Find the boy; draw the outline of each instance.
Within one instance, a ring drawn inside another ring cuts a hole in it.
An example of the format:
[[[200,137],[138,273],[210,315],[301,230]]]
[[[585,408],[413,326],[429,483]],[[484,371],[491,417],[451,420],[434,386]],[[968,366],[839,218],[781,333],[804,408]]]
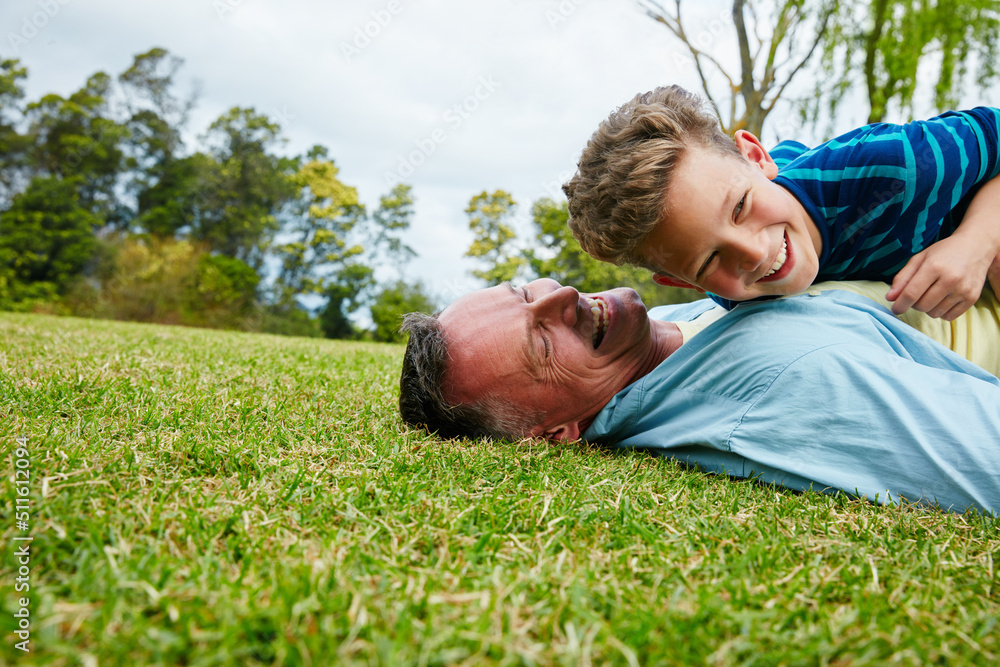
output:
[[[988,277],[995,290],[1000,287],[1000,193],[1000,110],[982,107],[905,125],[878,124],[865,126],[809,150],[793,141],[776,146],[777,162],[752,134],[741,130],[730,140],[700,98],[675,85],[637,96],[602,123],[583,151],[576,174],[563,188],[569,200],[570,227],[583,249],[599,260],[650,267],[658,284],[697,288],[730,308],[733,301],[798,293],[816,281],[858,279],[893,282],[887,296],[896,315],[914,307],[934,317],[952,320],[977,301]]]

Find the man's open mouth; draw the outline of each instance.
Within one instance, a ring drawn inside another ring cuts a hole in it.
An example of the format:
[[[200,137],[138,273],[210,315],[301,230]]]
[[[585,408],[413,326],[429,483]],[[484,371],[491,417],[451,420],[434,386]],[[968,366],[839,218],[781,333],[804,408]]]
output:
[[[606,333],[609,321],[609,317],[606,304],[599,298],[586,297],[591,310],[593,327],[592,328],[592,342],[594,350],[598,348]]]

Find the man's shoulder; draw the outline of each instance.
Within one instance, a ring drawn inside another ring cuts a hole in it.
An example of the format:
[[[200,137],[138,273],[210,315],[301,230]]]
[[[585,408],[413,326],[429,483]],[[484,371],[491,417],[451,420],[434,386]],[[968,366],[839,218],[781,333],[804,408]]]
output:
[[[852,356],[883,359],[904,358],[921,364],[979,376],[988,374],[937,342],[896,318],[889,309],[860,294],[838,289],[812,289],[802,294],[768,301],[745,302],[711,324],[638,382],[640,391],[696,389],[726,396],[737,401],[753,401],[770,386],[770,382],[792,364],[800,366],[822,366],[829,357],[848,358]]]
[[[715,321],[682,346],[648,374],[616,395],[604,409],[588,436],[614,438],[655,429],[660,422],[668,422],[685,434],[696,433],[701,441],[723,441],[750,407],[781,400],[789,385],[776,382],[791,367],[807,368],[824,365],[825,347],[844,347],[845,334],[859,341],[865,340],[859,332],[871,318],[862,297],[844,292],[847,305],[838,303],[840,294],[826,293],[816,297],[804,296],[741,304]]]
[[[686,303],[665,305],[653,307],[649,309],[647,314],[649,318],[655,320],[676,322],[679,321],[689,321],[694,319],[708,310],[717,306],[711,299],[700,299],[695,301]]]
[[[924,366],[970,375],[995,383],[997,378],[936,340],[896,317],[886,306],[876,302],[863,293],[814,286],[805,293],[768,302],[750,303],[738,307],[733,311],[725,337],[730,340],[743,339],[750,331],[761,340],[770,341],[767,349],[757,355],[765,360],[759,363],[784,363],[793,358],[803,358],[803,365],[823,365],[828,357],[880,359],[883,364],[902,359]]]
[[[750,327],[768,329],[773,336],[781,338],[799,338],[804,335],[810,339],[826,340],[837,336],[833,331],[847,329],[863,337],[858,322],[876,321],[893,327],[899,324],[889,310],[864,295],[841,289],[824,289],[814,286],[802,293],[770,300],[743,302],[731,312],[738,317],[731,321],[734,328]]]
[[[732,336],[746,336],[751,329],[757,334],[765,331],[774,341],[787,339],[821,341],[835,338],[838,329],[847,329],[859,336],[858,323],[874,320],[888,323],[889,327],[904,326],[896,320],[889,310],[863,295],[841,289],[827,289],[811,289],[799,295],[772,299],[741,302],[712,329],[711,336],[699,338],[702,346],[710,345],[710,340]],[[714,307],[715,303],[708,298],[693,302],[652,308],[648,314],[651,319],[667,321],[690,321]]]
[[[834,290],[764,301],[743,303],[711,324],[684,345],[641,381],[640,389],[647,390],[664,383],[677,390],[695,388],[742,401],[752,400],[769,385],[771,379],[789,365],[823,348],[848,342],[855,347],[884,345],[886,329],[901,326],[887,310],[856,294]]]
[[[774,376],[791,364],[822,364],[825,355],[836,353],[831,348],[846,345],[855,350],[869,349],[873,354],[910,357],[916,354],[931,359],[950,352],[896,318],[888,309],[861,295],[847,291],[814,289],[799,295],[770,300],[742,303],[708,327],[669,358],[659,371],[664,376],[674,373],[672,368],[686,362],[692,372],[698,367],[698,375],[727,387],[724,377],[741,378],[739,382],[767,386],[767,378]],[[659,381],[656,376],[648,378],[649,382]]]

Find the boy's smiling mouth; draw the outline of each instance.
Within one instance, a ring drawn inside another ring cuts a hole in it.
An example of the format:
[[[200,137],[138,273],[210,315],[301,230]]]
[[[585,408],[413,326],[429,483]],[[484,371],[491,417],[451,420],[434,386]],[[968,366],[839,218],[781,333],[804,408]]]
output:
[[[787,261],[793,256],[788,242],[787,229],[783,234],[782,246],[777,255],[769,270],[760,278],[755,282],[769,282],[781,279],[787,276],[791,269],[794,262]]]

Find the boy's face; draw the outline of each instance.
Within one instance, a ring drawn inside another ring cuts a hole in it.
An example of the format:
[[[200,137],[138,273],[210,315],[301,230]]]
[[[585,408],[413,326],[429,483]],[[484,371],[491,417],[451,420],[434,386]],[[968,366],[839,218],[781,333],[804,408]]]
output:
[[[804,208],[789,192],[771,180],[777,175],[777,167],[755,136],[740,131],[735,138],[744,160],[699,146],[689,147],[675,169],[666,196],[667,215],[637,249],[649,265],[659,267],[653,278],[660,284],[696,288],[733,300],[741,301],[763,296],[799,293],[812,284],[817,275],[821,240],[817,229]]]

